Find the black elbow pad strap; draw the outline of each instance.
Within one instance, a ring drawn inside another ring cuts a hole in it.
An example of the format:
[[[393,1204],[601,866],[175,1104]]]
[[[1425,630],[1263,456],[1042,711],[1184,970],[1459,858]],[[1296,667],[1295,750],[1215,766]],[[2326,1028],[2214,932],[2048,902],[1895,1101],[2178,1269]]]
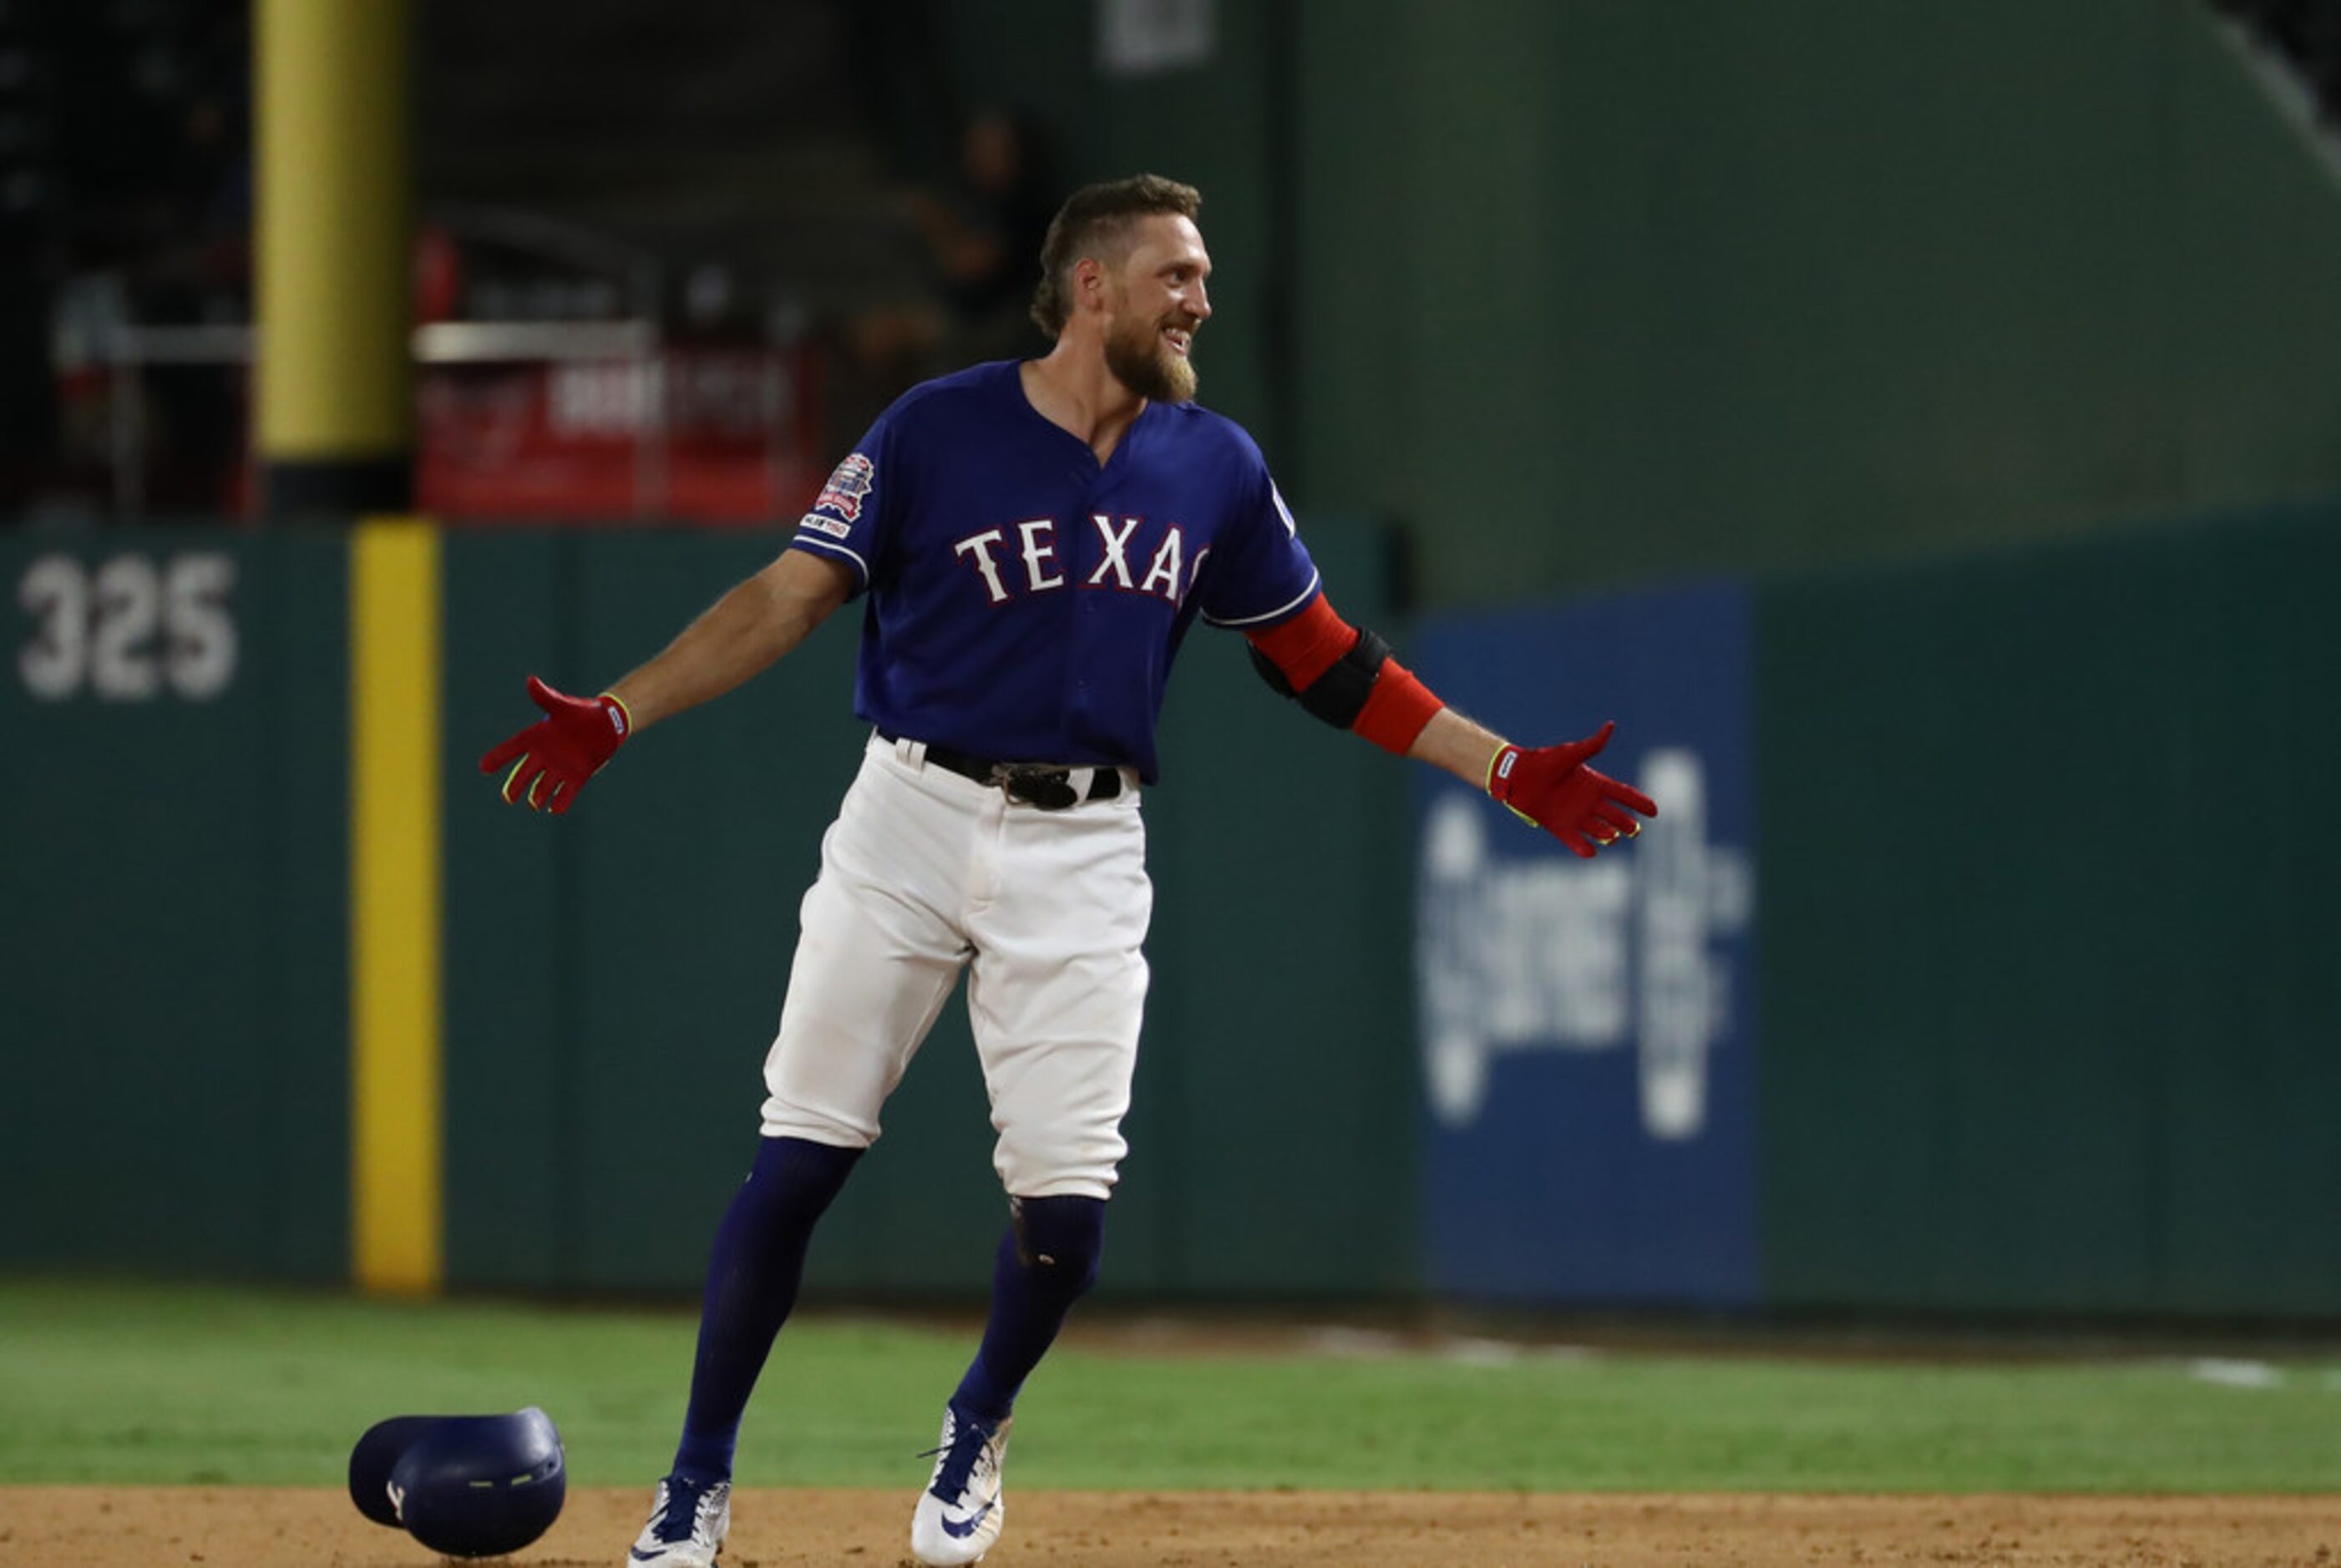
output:
[[[1250,650],[1253,664],[1265,680],[1282,696],[1298,698],[1306,711],[1338,729],[1350,729],[1364,708],[1390,650],[1386,641],[1370,629],[1361,629],[1354,646],[1304,690],[1296,692],[1283,672],[1254,646]]]
[[[1247,642],[1247,648],[1251,663],[1256,672],[1279,696],[1290,699],[1297,695],[1289,680],[1279,666],[1260,650],[1257,645]]]

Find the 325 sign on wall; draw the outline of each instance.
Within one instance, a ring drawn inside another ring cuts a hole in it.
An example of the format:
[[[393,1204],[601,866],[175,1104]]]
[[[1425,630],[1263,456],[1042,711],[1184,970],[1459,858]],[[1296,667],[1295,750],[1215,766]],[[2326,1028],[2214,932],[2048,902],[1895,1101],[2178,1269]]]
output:
[[[32,561],[17,584],[16,601],[32,624],[30,637],[20,647],[16,667],[27,691],[36,700],[59,702],[87,697],[121,703],[171,698],[200,701],[216,699],[234,682],[240,651],[233,600],[237,578],[235,559],[222,552],[200,551],[163,556],[132,552],[116,554],[94,566],[68,554],[52,553]]]

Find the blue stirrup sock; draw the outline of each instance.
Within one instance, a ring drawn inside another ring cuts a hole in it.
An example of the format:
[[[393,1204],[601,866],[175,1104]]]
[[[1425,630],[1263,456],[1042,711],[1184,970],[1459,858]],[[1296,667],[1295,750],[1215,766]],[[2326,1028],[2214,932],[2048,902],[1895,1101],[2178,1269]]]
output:
[[[740,1420],[776,1335],[795,1303],[811,1235],[863,1152],[787,1137],[762,1139],[752,1173],[733,1197],[717,1232],[709,1265],[689,1402],[673,1469],[689,1479],[708,1483],[730,1479]]]
[[[1095,1283],[1101,1259],[1105,1199],[1070,1196],[1011,1200],[1012,1221],[997,1251],[991,1314],[979,1351],[950,1403],[958,1413],[989,1427],[1008,1415],[1023,1384],[1051,1345],[1074,1302]]]

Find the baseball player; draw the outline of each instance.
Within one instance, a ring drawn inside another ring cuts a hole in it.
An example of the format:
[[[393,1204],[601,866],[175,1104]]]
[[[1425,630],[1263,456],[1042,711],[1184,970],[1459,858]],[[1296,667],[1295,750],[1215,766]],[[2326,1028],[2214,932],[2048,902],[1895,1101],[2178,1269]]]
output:
[[[1154,729],[1172,659],[1196,618],[1244,633],[1265,675],[1318,718],[1466,779],[1584,856],[1636,832],[1652,800],[1589,766],[1611,730],[1562,746],[1524,749],[1453,711],[1332,606],[1256,445],[1240,427],[1195,405],[1190,342],[1211,312],[1195,189],[1149,174],[1077,191],[1049,229],[1033,314],[1055,347],[1041,360],[988,363],[915,387],[887,410],[835,471],[778,560],[729,591],[652,660],[592,700],[528,682],[544,718],[483,757],[509,801],[558,813],[633,734],[730,690],[783,657],[849,599],[864,599],[855,710],[874,729],[802,905],[802,933],[765,1077],[760,1153],[715,1234],[682,1438],[629,1561],[637,1568],[705,1568],[725,1537],[736,1428],[774,1337],[793,1304],[811,1232],[880,1129],[880,1112],[963,969],[1010,1210],[981,1347],[945,1407],[932,1474],[912,1514],[911,1551],[928,1565],[975,1563],[1001,1535],[1001,1471],[1016,1395],[1097,1274],[1106,1205],[1115,1183],[1149,970],[1141,950],[1151,907],[1139,800],[1158,776]]]

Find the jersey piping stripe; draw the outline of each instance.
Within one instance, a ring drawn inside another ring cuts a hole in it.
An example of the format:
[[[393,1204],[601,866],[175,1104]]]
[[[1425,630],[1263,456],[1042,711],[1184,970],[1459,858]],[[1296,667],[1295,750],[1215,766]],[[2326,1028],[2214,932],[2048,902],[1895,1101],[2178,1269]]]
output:
[[[858,567],[865,586],[871,579],[868,564],[862,556],[846,546],[813,537],[798,534],[792,541],[794,546],[832,551],[848,558]]]
[[[1204,613],[1202,618],[1210,624],[1230,628],[1260,624],[1287,615],[1306,604],[1318,590],[1320,574],[1313,570],[1309,583],[1298,596],[1284,605],[1255,616],[1221,620]]]

